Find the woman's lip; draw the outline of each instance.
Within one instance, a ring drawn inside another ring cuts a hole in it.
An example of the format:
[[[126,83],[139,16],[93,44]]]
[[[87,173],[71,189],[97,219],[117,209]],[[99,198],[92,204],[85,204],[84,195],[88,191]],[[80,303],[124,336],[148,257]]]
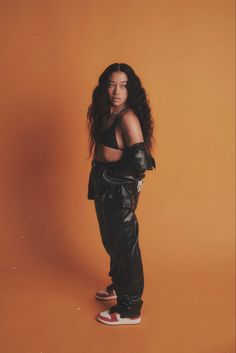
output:
[[[122,99],[118,97],[113,97],[113,99],[118,100]]]

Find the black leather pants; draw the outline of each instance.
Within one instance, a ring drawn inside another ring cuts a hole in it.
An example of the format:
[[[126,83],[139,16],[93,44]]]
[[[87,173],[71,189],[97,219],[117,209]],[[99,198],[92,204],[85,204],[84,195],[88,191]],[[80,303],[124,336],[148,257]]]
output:
[[[142,262],[139,244],[139,227],[137,218],[135,212],[137,205],[142,183],[138,179],[128,180],[116,178],[112,178],[112,171],[117,162],[104,163],[93,160],[92,163],[93,167],[91,175],[91,180],[93,187],[95,208],[100,230],[102,241],[106,251],[110,257],[110,267],[109,276],[110,276],[117,295],[117,305],[109,310],[121,313],[121,317],[132,317],[140,314],[143,302],[142,297],[144,286],[144,279]]]

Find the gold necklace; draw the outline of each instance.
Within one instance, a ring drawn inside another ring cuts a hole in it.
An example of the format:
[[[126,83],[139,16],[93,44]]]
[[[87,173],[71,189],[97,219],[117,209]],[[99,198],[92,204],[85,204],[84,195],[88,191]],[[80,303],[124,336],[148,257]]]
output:
[[[128,109],[128,106],[124,106],[124,107],[118,110],[113,112],[113,113],[110,114],[110,117],[116,117],[121,113],[127,109]]]

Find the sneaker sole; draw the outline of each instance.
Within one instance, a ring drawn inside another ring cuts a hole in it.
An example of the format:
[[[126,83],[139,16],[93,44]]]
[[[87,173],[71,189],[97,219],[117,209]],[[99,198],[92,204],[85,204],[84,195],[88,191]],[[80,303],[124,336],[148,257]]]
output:
[[[101,300],[110,300],[117,299],[117,296],[102,297],[101,297],[97,295],[96,296],[95,295],[96,299]]]
[[[141,317],[132,320],[127,318],[120,318],[119,321],[111,322],[112,321],[103,320],[98,314],[97,319],[98,321],[103,323],[107,325],[113,325],[111,326],[120,325],[130,325],[139,324],[141,321]]]

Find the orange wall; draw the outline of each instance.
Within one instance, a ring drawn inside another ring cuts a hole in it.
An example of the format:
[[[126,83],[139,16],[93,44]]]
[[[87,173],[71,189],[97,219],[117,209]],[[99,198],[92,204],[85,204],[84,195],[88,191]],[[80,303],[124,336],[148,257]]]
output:
[[[86,111],[99,75],[112,62],[125,62],[132,66],[140,77],[149,97],[156,127],[154,153],[159,170],[147,173],[137,213],[140,223],[140,239],[146,276],[146,294],[152,288],[154,271],[159,278],[184,272],[193,283],[204,275],[207,283],[213,275],[218,288],[226,288],[223,297],[228,306],[228,312],[232,313],[233,302],[234,218],[234,36],[233,0],[179,1],[128,1],[111,2],[106,0],[66,1],[4,1],[0,2],[1,30],[1,83],[0,87],[1,107],[0,132],[1,181],[0,191],[1,237],[0,258],[4,284],[8,284],[9,274],[18,269],[28,274],[28,280],[34,277],[36,271],[53,271],[58,263],[83,275],[86,284],[107,272],[108,259],[102,247],[92,201],[87,200],[87,183],[90,166],[87,149]],[[230,319],[226,324],[230,333],[232,328]]]

